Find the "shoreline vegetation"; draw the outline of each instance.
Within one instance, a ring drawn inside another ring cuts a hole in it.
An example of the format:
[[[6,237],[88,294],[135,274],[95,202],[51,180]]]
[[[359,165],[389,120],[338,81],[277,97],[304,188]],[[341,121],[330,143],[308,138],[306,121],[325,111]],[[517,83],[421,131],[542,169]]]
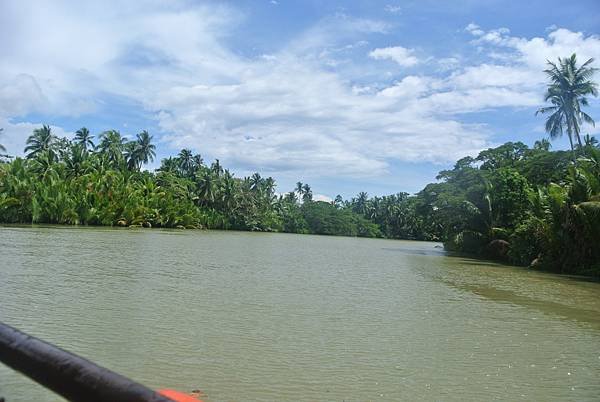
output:
[[[478,156],[459,159],[452,169],[441,171],[436,179],[414,195],[402,192],[386,196],[369,197],[364,191],[348,201],[338,195],[332,202],[315,201],[309,184],[298,182],[294,190],[278,195],[274,179],[256,174],[238,179],[217,160],[209,164],[189,149],[182,149],[177,155],[163,159],[155,172],[142,170],[143,165],[154,160],[157,151],[152,136],[144,130],[130,142],[116,130],[105,131],[96,137],[85,128],[78,130],[72,139],[55,137],[49,125],[35,130],[27,140],[24,158],[0,155],[0,223],[39,223],[104,226],[225,229],[442,241],[447,249],[565,274],[600,276],[600,146],[593,136],[580,134],[582,122],[594,122],[580,107],[588,105],[586,95],[597,95],[596,84],[589,80],[596,70],[590,67],[592,59],[578,67],[575,55],[550,64],[547,73],[550,81],[546,97],[551,106],[540,109],[539,113],[548,115],[546,130],[552,139],[568,133],[571,151],[552,151],[549,139],[537,140],[532,148],[520,142],[510,142],[480,152]]]

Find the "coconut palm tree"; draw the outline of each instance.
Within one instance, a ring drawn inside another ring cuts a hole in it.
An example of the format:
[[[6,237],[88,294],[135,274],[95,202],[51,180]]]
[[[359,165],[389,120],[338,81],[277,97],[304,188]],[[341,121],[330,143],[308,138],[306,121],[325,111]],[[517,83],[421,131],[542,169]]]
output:
[[[545,72],[550,80],[545,97],[545,102],[550,102],[552,106],[540,108],[535,114],[550,114],[546,121],[545,127],[551,138],[554,139],[562,136],[566,130],[574,156],[574,138],[581,148],[582,144],[580,136],[580,129],[583,122],[594,125],[594,119],[581,110],[583,106],[588,106],[587,95],[598,96],[597,84],[590,80],[597,69],[590,66],[594,59],[590,59],[578,67],[575,53],[571,57],[563,59],[558,57],[558,63],[548,62],[549,68]]]
[[[593,136],[591,136],[588,134],[584,136],[584,146],[589,147],[597,147],[599,143],[597,139]]]
[[[138,151],[137,150],[137,145],[136,141],[129,141],[124,144],[123,151],[123,156],[126,162],[128,170],[137,170],[140,164]]]
[[[107,156],[111,162],[116,163],[123,159],[123,153],[125,149],[126,139],[122,137],[118,131],[114,130],[104,131],[100,136],[100,142],[98,146],[99,150]]]
[[[260,174],[258,173],[254,173],[250,178],[251,186],[251,190],[256,191],[260,190],[263,182],[263,180]]]
[[[137,134],[135,144],[136,142],[135,152],[137,156],[138,168],[139,168],[141,164],[146,164],[153,161],[156,155],[156,146],[152,142],[153,136],[150,136],[146,130],[143,130],[141,133]]]
[[[194,168],[197,169],[203,166],[204,161],[201,155],[199,154],[197,154],[193,156],[193,158]]]
[[[56,138],[52,133],[50,127],[44,124],[42,128],[34,129],[32,135],[28,137],[24,151],[29,153],[25,156],[29,159],[34,157],[43,151],[52,151],[52,146]]]
[[[302,195],[303,202],[308,202],[312,201],[313,195],[311,188],[309,184],[304,184],[302,187],[303,192]]]
[[[303,187],[303,183],[302,182],[298,182],[296,183],[295,192],[298,193],[299,198],[301,198],[303,195],[303,191],[304,191]]]
[[[168,157],[161,160],[161,166],[157,169],[158,171],[171,172],[176,172],[179,168],[179,162],[180,164],[179,158],[175,157]]]
[[[76,177],[82,174],[84,170],[83,165],[86,159],[87,155],[86,151],[82,143],[78,143],[70,147],[70,151],[64,161],[65,165],[65,171],[67,177]]]
[[[75,132],[74,142],[81,145],[83,150],[86,151],[94,148],[94,144],[92,140],[94,137],[85,126]]]
[[[537,150],[548,151],[550,150],[551,146],[551,144],[549,140],[545,138],[543,138],[543,139],[535,141],[533,148]]]
[[[354,206],[353,208],[354,212],[364,215],[366,215],[367,211],[367,207],[368,195],[365,191],[359,193],[355,201]]]
[[[217,187],[217,182],[215,177],[212,172],[206,171],[201,177],[197,183],[198,193],[202,203],[210,205],[215,202],[215,198]]]
[[[191,149],[182,149],[178,155],[179,167],[182,172],[186,175],[191,174],[194,164],[193,155]]]
[[[272,177],[268,177],[268,178],[264,180],[264,188],[266,196],[271,200],[273,198],[276,185],[275,181]]]

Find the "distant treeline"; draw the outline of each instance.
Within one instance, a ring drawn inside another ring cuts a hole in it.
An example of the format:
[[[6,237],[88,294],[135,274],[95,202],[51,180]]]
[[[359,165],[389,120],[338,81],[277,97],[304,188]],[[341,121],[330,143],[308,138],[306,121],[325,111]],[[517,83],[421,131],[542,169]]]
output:
[[[6,159],[0,166],[0,223],[55,223],[59,224],[228,229],[445,241],[446,248],[508,260],[521,265],[535,264],[560,272],[600,274],[600,150],[594,137],[584,137],[585,144],[577,149],[575,163],[570,151],[549,151],[549,141],[541,140],[531,149],[519,141],[483,151],[475,158],[467,157],[458,161],[453,169],[440,172],[437,183],[430,184],[414,196],[405,193],[369,198],[364,191],[348,201],[338,196],[331,203],[313,200],[311,186],[299,182],[294,190],[282,195],[275,194],[275,180],[255,175],[238,179],[217,161],[207,165],[199,155],[184,148],[177,156],[164,159],[156,172],[142,171],[140,166],[154,158],[156,148],[147,132],[140,133],[134,141],[127,141],[116,131],[101,133],[97,147],[93,142],[93,136],[85,129],[78,130],[75,139],[56,138],[47,126],[34,131],[28,142],[26,158]]]

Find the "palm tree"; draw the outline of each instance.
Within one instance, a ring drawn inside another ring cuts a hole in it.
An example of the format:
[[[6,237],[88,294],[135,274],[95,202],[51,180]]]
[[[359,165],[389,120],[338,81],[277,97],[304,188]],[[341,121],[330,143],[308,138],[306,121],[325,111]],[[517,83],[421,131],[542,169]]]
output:
[[[303,183],[301,182],[297,182],[296,185],[295,192],[297,192],[300,198],[303,194]]]
[[[180,170],[185,174],[188,175],[192,172],[194,163],[192,151],[189,149],[182,149],[179,153],[178,155],[179,165]]]
[[[551,144],[549,140],[545,138],[543,138],[543,139],[535,141],[533,148],[537,150],[549,151],[551,147]]]
[[[296,204],[298,200],[297,196],[295,191],[291,191],[287,193],[286,194],[283,198],[283,201],[293,204]]]
[[[220,163],[219,159],[216,159],[214,163],[211,166],[210,170],[218,177],[223,173],[223,169]]]
[[[77,177],[83,173],[83,164],[86,159],[87,154],[83,144],[79,143],[74,145],[70,148],[70,152],[65,160],[65,171],[68,177]]]
[[[263,180],[260,174],[259,173],[255,173],[251,176],[250,180],[251,186],[251,190],[256,191],[260,189],[262,184]]]
[[[140,163],[139,159],[139,155],[137,151],[137,141],[130,141],[125,143],[123,148],[124,150],[123,155],[125,159],[128,169],[131,170],[138,169]]]
[[[157,169],[158,171],[171,172],[176,172],[179,168],[179,158],[175,157],[176,158],[170,157],[168,158],[162,159],[161,164],[161,166]]]
[[[599,143],[597,139],[593,136],[591,136],[588,134],[584,136],[584,146],[589,147],[597,147]]]
[[[204,161],[201,155],[199,154],[197,154],[193,156],[193,158],[194,168],[197,169],[203,166]]]
[[[43,127],[38,129],[34,129],[32,135],[28,137],[24,151],[29,153],[25,156],[29,159],[34,157],[43,151],[52,151],[52,146],[55,140],[55,136],[53,135],[49,126],[43,124]]]
[[[74,142],[81,145],[83,150],[86,151],[89,149],[93,149],[94,148],[94,144],[92,140],[94,137],[89,131],[86,127],[83,127],[76,131],[75,135]]]
[[[313,194],[310,185],[306,184],[305,184],[302,186],[303,194],[302,196],[303,202],[308,202],[312,201]]]
[[[153,136],[150,136],[146,130],[144,130],[140,133],[136,135],[136,145],[135,152],[137,155],[138,169],[141,164],[146,164],[153,161],[156,155],[155,151],[156,147],[155,145],[151,143]]]
[[[275,181],[272,177],[268,177],[268,178],[264,180],[264,187],[265,193],[270,200],[273,197],[276,185]]]
[[[551,106],[540,108],[536,113],[546,114],[551,113],[546,120],[545,128],[552,139],[560,137],[566,129],[574,156],[574,137],[576,138],[580,147],[582,146],[580,135],[580,126],[584,122],[594,125],[594,120],[587,114],[581,110],[582,106],[588,106],[587,95],[598,96],[597,84],[590,79],[597,69],[589,66],[595,59],[590,59],[577,68],[576,53],[565,59],[558,58],[558,63],[548,62],[549,68],[545,72],[550,80],[544,100],[553,104]]]
[[[367,211],[367,207],[368,195],[367,193],[363,191],[358,194],[358,196],[355,201],[353,209],[354,209],[354,212],[364,215],[366,215]]]
[[[114,163],[122,160],[123,156],[123,152],[125,149],[126,139],[122,137],[118,131],[114,130],[110,130],[102,133],[100,137],[100,144],[97,146],[102,153],[106,154],[110,161]]]
[[[339,194],[338,194],[333,201],[333,205],[337,207],[337,208],[341,208],[343,206],[344,202],[342,196]]]
[[[214,177],[212,172],[206,171],[199,180],[197,184],[198,188],[198,193],[201,200],[204,204],[211,204],[215,201],[216,187],[216,178]]]

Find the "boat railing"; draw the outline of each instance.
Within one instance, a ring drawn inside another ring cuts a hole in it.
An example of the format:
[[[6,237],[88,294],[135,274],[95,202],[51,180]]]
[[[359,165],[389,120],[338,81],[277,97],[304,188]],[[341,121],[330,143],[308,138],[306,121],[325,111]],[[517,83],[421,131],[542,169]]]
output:
[[[121,375],[65,350],[22,332],[0,321],[0,362],[21,373],[70,401],[83,402],[99,402],[116,401],[139,402],[172,402],[173,400],[162,395],[147,387]],[[10,402],[10,395],[1,395],[0,400],[6,397],[6,402]]]

